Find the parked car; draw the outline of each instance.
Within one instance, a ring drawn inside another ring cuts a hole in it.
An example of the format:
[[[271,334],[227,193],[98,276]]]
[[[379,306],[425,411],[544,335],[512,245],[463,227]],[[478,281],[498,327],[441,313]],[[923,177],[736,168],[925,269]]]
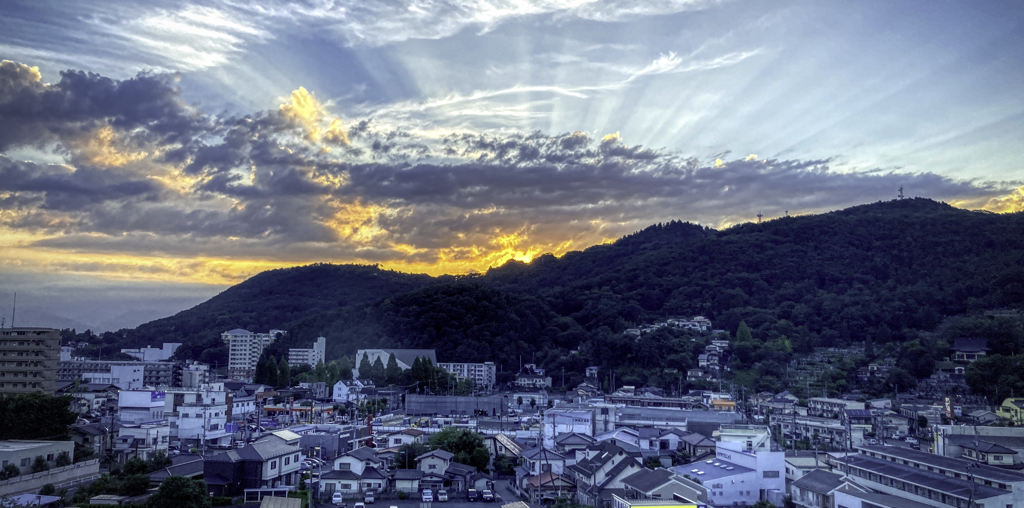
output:
[[[365,507],[364,503],[360,502],[358,502],[353,505],[353,508],[365,508]]]
[[[871,445],[876,445],[878,444],[878,440],[874,438],[870,438],[869,440],[868,438],[868,444]]]
[[[493,492],[490,490],[484,490],[482,493],[482,500],[485,502],[493,502],[495,499]]]
[[[479,492],[475,489],[467,489],[466,497],[467,501],[471,502],[475,502],[480,500],[480,496]]]
[[[422,492],[421,501],[424,502],[433,502],[433,497],[432,490],[428,489],[424,489]]]
[[[905,441],[910,444],[918,444],[919,442],[918,440],[912,437],[909,436],[905,438]]]
[[[372,491],[367,491],[364,497],[364,500],[365,504],[373,504],[374,502],[374,492]]]
[[[437,494],[437,501],[440,502],[447,502],[448,500],[448,495],[446,491],[447,490],[439,490]]]
[[[337,505],[342,505],[343,503],[343,498],[342,493],[338,492],[334,492],[332,496],[332,504]]]

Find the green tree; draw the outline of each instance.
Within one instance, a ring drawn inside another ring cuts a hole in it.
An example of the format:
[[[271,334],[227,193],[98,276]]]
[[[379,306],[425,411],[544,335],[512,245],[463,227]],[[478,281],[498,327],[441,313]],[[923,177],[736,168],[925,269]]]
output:
[[[530,405],[532,410],[535,410],[536,406],[536,399],[532,397],[530,399]]]
[[[473,465],[481,471],[485,468],[489,459],[489,454],[483,444],[483,438],[478,434],[467,429],[460,429],[453,427],[447,427],[429,437],[431,448],[444,450],[453,454],[456,462],[469,465]],[[480,466],[480,455],[477,449],[481,449],[488,457]]]
[[[647,457],[644,461],[644,467],[650,469],[654,469],[661,468],[662,466],[661,462],[658,456],[652,455]]]
[[[745,321],[741,321],[738,326],[736,335],[736,339],[738,343],[743,343],[752,342],[753,340],[750,328],[748,326]]]
[[[31,466],[31,472],[36,473],[49,470],[50,466],[46,460],[42,455],[37,455],[34,460]]]
[[[279,372],[278,363],[274,355],[270,355],[267,360],[266,365],[267,375],[266,380],[266,384],[272,387],[279,387]]]
[[[523,397],[521,396],[517,396],[516,401],[519,408],[520,411],[523,403]]]
[[[163,452],[155,452],[147,462],[149,472],[157,471],[171,466],[173,463],[172,459]]]
[[[380,356],[378,356],[372,364],[370,377],[376,386],[382,386],[386,384],[386,369]]]
[[[917,419],[917,427],[919,430],[923,430],[928,428],[928,421],[927,417],[923,415],[919,415]]]
[[[0,480],[5,480],[16,477],[21,473],[19,467],[11,463],[9,463],[0,468]]]
[[[12,395],[0,395],[0,415],[4,415],[0,420],[0,441],[14,439],[37,440],[63,440],[68,438],[70,426],[76,422],[77,414],[70,410],[73,397],[69,395],[57,397],[42,393],[31,393]]]
[[[283,387],[288,388],[292,386],[291,377],[291,371],[286,358],[282,357],[279,363],[278,368],[279,371],[278,376],[278,384]]]
[[[416,458],[430,451],[425,444],[413,442],[400,446],[393,459],[393,467],[400,469],[417,469]]]
[[[362,359],[359,363],[358,368],[359,378],[365,380],[370,379],[372,374],[372,363],[369,358],[368,353],[364,352]]]
[[[47,483],[42,486],[37,494],[47,496],[51,496],[57,493],[56,487],[52,483]]]
[[[268,373],[267,368],[267,360],[266,353],[262,352],[257,362],[253,379],[254,383],[263,384],[267,384],[267,377]]]
[[[66,466],[72,464],[72,459],[70,455],[67,451],[62,451],[57,455],[55,460],[56,466],[61,467]]]
[[[206,482],[202,480],[194,480],[181,476],[170,476],[163,481],[158,491],[151,496],[147,503],[147,508],[211,508],[211,500],[208,494]]]
[[[147,474],[150,470],[150,465],[144,460],[138,457],[133,457],[125,462],[120,469],[120,475],[127,476],[142,474]]]
[[[402,375],[402,370],[398,364],[397,359],[392,352],[389,356],[387,364],[385,368],[385,373],[386,383],[389,385],[396,385],[400,383]]]

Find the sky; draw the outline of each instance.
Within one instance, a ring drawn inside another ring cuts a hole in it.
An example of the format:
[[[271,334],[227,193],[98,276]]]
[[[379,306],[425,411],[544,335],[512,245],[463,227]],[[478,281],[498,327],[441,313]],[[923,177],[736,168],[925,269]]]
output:
[[[559,255],[616,239],[660,221],[683,220],[719,228],[750,221],[829,211],[897,197],[897,192],[1000,213],[1024,210],[1024,10],[1014,1],[500,0],[296,0],[285,2],[75,1],[7,0],[0,5],[0,315],[9,325],[17,291],[16,325],[113,329],[137,324],[193,306],[263,270],[319,262],[372,264],[412,273],[468,273],[550,252]]]

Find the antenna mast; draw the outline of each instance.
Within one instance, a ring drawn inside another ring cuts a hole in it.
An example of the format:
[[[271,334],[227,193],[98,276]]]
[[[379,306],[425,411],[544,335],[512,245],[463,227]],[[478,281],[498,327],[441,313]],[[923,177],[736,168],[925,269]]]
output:
[[[762,220],[763,214],[760,212],[756,215],[758,219],[758,223],[761,223],[761,218]]]
[[[904,186],[900,186],[898,190],[898,199],[902,200],[903,198],[904,200],[903,187]]]
[[[12,324],[11,328],[14,328],[15,324],[16,306],[16,297],[17,293],[15,291],[14,296],[14,300],[12,308]]]

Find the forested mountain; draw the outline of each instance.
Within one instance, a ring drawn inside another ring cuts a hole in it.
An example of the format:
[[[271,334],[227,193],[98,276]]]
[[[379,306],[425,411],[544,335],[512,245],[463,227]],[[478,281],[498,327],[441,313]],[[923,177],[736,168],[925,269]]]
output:
[[[587,364],[616,370],[623,382],[662,385],[670,382],[664,370],[689,368],[705,345],[680,331],[661,330],[639,341],[620,333],[627,328],[669,316],[705,315],[718,327],[734,334],[742,321],[749,325],[753,343],[737,348],[735,366],[771,377],[788,358],[817,346],[841,346],[866,341],[870,353],[897,356],[904,370],[921,377],[947,353],[951,333],[990,333],[992,353],[1021,353],[1024,336],[1019,323],[985,332],[947,326],[943,335],[931,334],[946,317],[979,314],[988,309],[1024,306],[1024,213],[998,214],[963,210],[926,199],[908,199],[859,206],[835,212],[742,224],[719,231],[682,222],[655,225],[616,241],[559,257],[544,255],[528,264],[512,262],[481,275],[436,278],[385,271],[371,266],[312,265],[261,274],[190,310],[119,333],[126,341],[186,341],[182,357],[212,357],[220,333],[237,326],[261,331],[278,327],[290,331],[280,347],[307,342],[322,334],[328,338],[330,358],[369,346],[436,348],[439,361],[496,361],[506,377],[516,370],[521,356],[549,368],[559,384],[564,370],[566,385],[578,381]]]

